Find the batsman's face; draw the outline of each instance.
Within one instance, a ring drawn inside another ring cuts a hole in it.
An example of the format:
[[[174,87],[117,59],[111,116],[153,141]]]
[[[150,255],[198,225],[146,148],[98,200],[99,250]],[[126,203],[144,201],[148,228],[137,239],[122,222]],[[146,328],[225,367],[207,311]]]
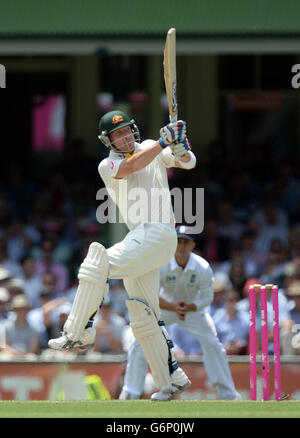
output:
[[[135,138],[130,126],[125,126],[118,129],[110,134],[110,140],[114,147],[121,151],[125,153],[131,153],[134,151],[135,145]]]

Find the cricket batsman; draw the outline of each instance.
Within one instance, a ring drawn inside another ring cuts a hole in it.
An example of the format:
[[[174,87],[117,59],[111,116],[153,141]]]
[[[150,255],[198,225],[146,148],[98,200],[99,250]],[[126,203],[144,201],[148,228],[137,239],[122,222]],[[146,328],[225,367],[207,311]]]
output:
[[[191,382],[177,363],[171,349],[172,343],[160,318],[159,299],[159,268],[173,257],[177,243],[174,218],[166,169],[172,166],[190,170],[195,167],[196,159],[190,148],[186,133],[186,123],[182,121],[171,123],[160,129],[160,136],[158,140],[146,140],[141,143],[138,127],[123,111],[110,111],[102,117],[99,124],[99,138],[110,150],[109,156],[100,162],[98,169],[101,177],[113,202],[117,205],[129,232],[122,241],[107,249],[98,242],[93,242],[88,249],[87,255],[79,269],[79,286],[61,337],[49,341],[49,347],[58,350],[72,350],[80,348],[88,348],[93,345],[95,337],[93,318],[108,293],[108,279],[123,279],[129,298],[126,302],[128,308],[131,328],[135,338],[139,341],[151,370],[158,391],[152,395],[151,399],[157,401],[169,401],[176,394],[190,386]],[[137,192],[141,195],[142,206],[141,215],[132,214]]]

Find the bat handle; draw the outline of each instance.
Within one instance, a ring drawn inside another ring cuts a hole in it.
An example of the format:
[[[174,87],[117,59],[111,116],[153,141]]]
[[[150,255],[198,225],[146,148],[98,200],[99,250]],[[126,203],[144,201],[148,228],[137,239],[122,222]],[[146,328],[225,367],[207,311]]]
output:
[[[169,115],[170,124],[171,123],[177,122],[178,118],[178,115],[176,114],[172,117],[173,116]],[[179,141],[175,141],[175,144],[179,143],[177,142]]]

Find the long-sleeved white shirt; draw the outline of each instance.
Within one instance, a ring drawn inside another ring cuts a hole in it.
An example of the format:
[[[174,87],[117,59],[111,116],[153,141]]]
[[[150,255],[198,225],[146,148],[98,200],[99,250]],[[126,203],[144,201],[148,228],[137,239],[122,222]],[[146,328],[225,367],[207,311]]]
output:
[[[212,303],[214,291],[213,286],[214,281],[213,272],[208,262],[201,257],[193,253],[191,253],[187,264],[184,270],[177,264],[175,257],[173,257],[169,263],[160,268],[160,297],[169,302],[175,303],[179,301],[183,301],[189,304],[193,303],[197,306],[197,310],[208,311],[207,307]]]
[[[142,223],[161,222],[175,224],[175,220],[172,206],[167,173],[166,169],[175,166],[175,159],[169,147],[167,147],[150,163],[144,168],[129,175],[121,179],[116,179],[115,177],[123,160],[125,159],[124,155],[111,150],[109,156],[100,162],[98,169],[100,175],[112,200],[118,207],[123,220],[131,231]],[[145,149],[155,142],[152,140],[146,140],[140,144],[135,143],[135,152]]]

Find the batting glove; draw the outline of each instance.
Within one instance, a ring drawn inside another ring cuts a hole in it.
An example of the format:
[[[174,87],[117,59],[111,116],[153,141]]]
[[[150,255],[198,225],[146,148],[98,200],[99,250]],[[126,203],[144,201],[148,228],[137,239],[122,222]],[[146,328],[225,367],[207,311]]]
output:
[[[171,145],[172,143],[179,142],[186,137],[186,122],[180,120],[180,121],[175,122],[171,123],[160,129],[160,135],[159,142],[162,148],[164,148]]]
[[[184,140],[179,143],[172,144],[170,147],[174,156],[176,160],[180,160],[187,152],[187,151],[191,150],[188,139],[186,137]]]

